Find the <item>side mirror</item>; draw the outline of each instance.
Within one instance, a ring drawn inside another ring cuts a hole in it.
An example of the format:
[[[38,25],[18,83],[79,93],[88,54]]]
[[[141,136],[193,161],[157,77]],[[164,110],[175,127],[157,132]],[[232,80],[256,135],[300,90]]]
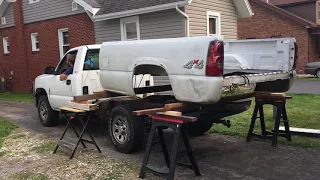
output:
[[[55,68],[51,66],[49,66],[44,69],[44,74],[53,74],[55,72]]]

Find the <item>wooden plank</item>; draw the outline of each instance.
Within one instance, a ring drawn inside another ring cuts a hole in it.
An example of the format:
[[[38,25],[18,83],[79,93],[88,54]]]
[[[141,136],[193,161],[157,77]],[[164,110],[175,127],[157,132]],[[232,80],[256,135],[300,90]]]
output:
[[[176,111],[167,111],[163,112],[160,112],[156,114],[161,114],[175,116],[182,116],[182,112]]]
[[[158,112],[162,112],[167,110],[164,108],[154,108],[152,109],[147,109],[134,111],[133,114],[138,116],[143,115],[149,115],[154,114]]]
[[[120,94],[107,91],[96,91],[98,92],[94,92],[94,94],[86,95],[74,96],[74,102],[80,102],[89,100],[105,98],[111,97],[124,96]]]
[[[293,134],[304,136],[313,137],[320,137],[320,130],[318,129],[314,129],[298,128],[290,127],[289,130],[290,128],[290,133]],[[280,126],[279,129],[280,132],[285,133],[285,128],[282,126]]]
[[[63,110],[76,113],[84,113],[85,111],[86,110],[82,110],[68,107],[61,107],[60,110]]]
[[[151,86],[139,88],[134,88],[135,93],[138,94],[142,94],[156,92],[168,91],[172,90],[172,89],[171,85],[164,85],[160,86]]]
[[[182,103],[171,103],[169,104],[165,104],[165,108],[169,110],[179,109],[184,107],[187,106],[186,104]]]
[[[78,96],[74,96],[74,102],[80,102],[88,100],[96,99],[96,95],[92,94],[90,95],[84,95]]]
[[[171,111],[175,111],[190,107],[194,106],[190,104],[178,103],[171,103],[169,104],[165,104],[164,107],[160,108],[147,109],[134,111],[133,114],[138,115],[150,115],[160,112]]]
[[[70,108],[74,108],[83,110],[88,111],[94,111],[99,109],[97,105],[98,104],[86,104],[74,102],[67,102],[66,106]]]

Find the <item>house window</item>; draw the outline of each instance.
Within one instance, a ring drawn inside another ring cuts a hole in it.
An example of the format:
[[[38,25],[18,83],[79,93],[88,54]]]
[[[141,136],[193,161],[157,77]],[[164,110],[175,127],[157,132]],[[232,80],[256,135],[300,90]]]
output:
[[[4,17],[1,18],[1,23],[2,25],[6,24],[6,18]]]
[[[63,57],[66,52],[70,49],[69,40],[69,36],[68,29],[66,28],[64,29],[59,29],[58,33],[59,37],[59,45],[61,59]]]
[[[41,1],[39,0],[29,0],[29,4],[35,3]]]
[[[73,1],[72,4],[72,11],[74,11],[78,10],[78,4],[77,3]]]
[[[33,51],[39,51],[40,50],[39,47],[38,33],[32,33],[31,36],[32,50]]]
[[[320,20],[320,3],[318,3],[318,17]]]
[[[135,16],[131,17],[123,18],[120,20],[121,36],[121,40],[140,40],[140,31],[139,16]]]
[[[3,44],[4,54],[9,54],[10,53],[9,46],[9,42],[8,37],[4,37],[3,40]]]
[[[220,13],[212,12],[207,12],[207,36],[214,35],[221,35],[221,26]]]

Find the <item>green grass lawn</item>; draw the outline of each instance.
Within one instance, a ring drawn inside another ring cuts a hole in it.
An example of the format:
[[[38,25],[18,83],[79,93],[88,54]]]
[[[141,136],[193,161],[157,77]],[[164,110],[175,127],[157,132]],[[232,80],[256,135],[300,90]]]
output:
[[[316,77],[312,77],[314,76],[310,77],[297,77],[296,80],[300,80],[313,81],[320,81],[320,78]]]
[[[0,150],[3,144],[4,138],[4,137],[8,136],[12,131],[13,130],[16,128],[17,128],[17,126],[11,123],[7,120],[2,118],[0,118]],[[5,152],[0,151],[0,158]]]
[[[32,102],[33,100],[32,94],[15,93],[0,93],[0,100],[8,101],[23,102]]]
[[[320,129],[320,95],[302,94],[287,94],[294,97],[292,99],[287,101],[287,111],[289,122],[290,127],[305,128],[316,129]],[[228,135],[237,135],[246,138],[254,108],[254,100],[252,104],[248,111],[232,116],[225,118],[231,120],[232,126],[228,128],[222,125],[214,125],[210,131],[211,132],[216,132]],[[289,144],[297,146],[307,147],[320,148],[320,138],[314,138],[297,136],[293,136],[293,142],[286,142],[285,138],[279,137],[278,141],[281,143]],[[274,125],[274,121],[272,117],[272,105],[264,105],[265,114],[265,118],[267,129],[271,130]],[[259,124],[261,123],[257,119],[255,130],[255,132],[261,132]],[[279,125],[283,126],[283,122]]]

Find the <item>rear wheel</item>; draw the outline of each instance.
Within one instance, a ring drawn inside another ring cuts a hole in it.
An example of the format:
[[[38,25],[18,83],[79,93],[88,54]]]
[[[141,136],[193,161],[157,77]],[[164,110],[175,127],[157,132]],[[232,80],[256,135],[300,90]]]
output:
[[[54,111],[51,107],[48,100],[46,95],[40,95],[39,99],[38,100],[38,113],[40,121],[44,126],[49,127],[57,124],[58,120],[58,112]]]
[[[135,151],[140,148],[142,144],[144,141],[144,121],[143,117],[131,115],[132,111],[131,107],[128,105],[123,105],[115,107],[112,111],[111,110],[110,117],[109,124],[108,124],[110,136],[115,147],[119,152],[124,153],[130,153]]]

